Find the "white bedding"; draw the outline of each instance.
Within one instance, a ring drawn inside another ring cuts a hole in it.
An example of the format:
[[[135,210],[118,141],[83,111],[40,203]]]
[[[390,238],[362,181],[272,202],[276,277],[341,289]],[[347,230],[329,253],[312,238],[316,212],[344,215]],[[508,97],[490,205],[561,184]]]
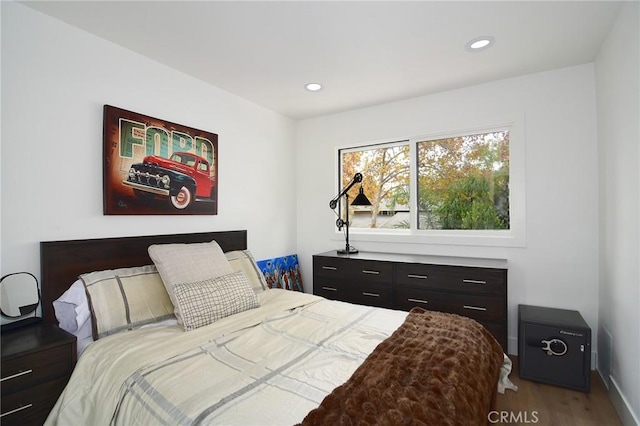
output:
[[[101,339],[91,344],[80,358],[68,385],[45,423],[49,425],[120,425],[185,424],[291,425],[298,423],[337,386],[345,382],[373,349],[403,322],[408,313],[330,301],[308,294],[274,289],[259,294],[261,307],[234,315],[193,331],[185,332],[178,326],[153,327],[124,332]]]

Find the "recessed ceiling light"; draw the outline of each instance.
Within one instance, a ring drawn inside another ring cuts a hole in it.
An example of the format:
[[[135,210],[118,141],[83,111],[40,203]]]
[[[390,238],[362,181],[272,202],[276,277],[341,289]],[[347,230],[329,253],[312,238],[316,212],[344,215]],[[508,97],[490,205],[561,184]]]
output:
[[[471,52],[478,52],[486,49],[492,46],[494,42],[494,38],[489,36],[483,36],[474,39],[470,41],[466,44],[466,49]]]
[[[310,91],[314,91],[312,92],[318,91],[322,89],[322,85],[318,83],[309,83],[305,85],[305,88]]]

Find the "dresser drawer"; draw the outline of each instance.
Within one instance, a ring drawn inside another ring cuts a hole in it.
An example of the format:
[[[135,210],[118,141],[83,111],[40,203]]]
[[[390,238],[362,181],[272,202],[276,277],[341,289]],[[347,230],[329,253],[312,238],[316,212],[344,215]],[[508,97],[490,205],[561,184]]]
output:
[[[381,285],[361,284],[363,285],[356,285],[352,288],[349,302],[363,305],[390,308],[393,308],[394,304],[393,297],[393,290],[391,286]]]
[[[415,306],[419,306],[431,310],[452,313],[465,316],[481,321],[505,321],[504,315],[505,311],[504,299],[496,297],[472,295],[442,292],[423,289],[415,289],[399,287],[396,290],[396,297],[395,304],[399,309],[408,310]]]
[[[25,389],[2,397],[1,415],[0,422],[3,426],[10,425],[42,425],[67,383],[69,376],[64,377],[48,381],[33,387],[29,389]]]
[[[495,294],[501,295],[506,293],[506,270],[498,269],[424,264],[414,264],[409,263],[396,265],[396,283],[400,286],[407,286],[424,288],[439,289],[462,293]]]
[[[10,359],[2,360],[2,379],[0,389],[3,400],[2,408],[4,412],[5,404],[5,398],[7,395],[54,378],[69,375],[73,368],[72,345],[68,344]]]
[[[313,290],[313,294],[330,299],[350,302],[351,293],[348,285],[338,279],[320,279],[316,277],[314,281]]]
[[[339,278],[339,279],[372,282],[386,283],[391,284],[393,279],[393,263],[364,260],[336,258],[314,256],[314,277]]]

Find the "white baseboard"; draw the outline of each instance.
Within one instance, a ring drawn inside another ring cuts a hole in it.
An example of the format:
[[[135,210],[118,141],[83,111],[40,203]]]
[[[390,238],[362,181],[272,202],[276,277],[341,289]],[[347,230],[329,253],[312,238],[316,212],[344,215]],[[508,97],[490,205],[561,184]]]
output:
[[[511,355],[518,355],[518,341],[517,337],[508,337],[507,342],[507,353]]]
[[[616,380],[610,376],[609,380],[611,384],[608,391],[608,395],[621,419],[623,426],[640,426],[640,420],[630,405],[629,402],[621,392]]]

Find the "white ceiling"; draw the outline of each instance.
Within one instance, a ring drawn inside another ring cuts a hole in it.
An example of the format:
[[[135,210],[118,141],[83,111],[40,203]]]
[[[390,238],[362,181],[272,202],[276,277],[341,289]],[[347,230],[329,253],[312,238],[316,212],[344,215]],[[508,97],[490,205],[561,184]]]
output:
[[[317,1],[257,2],[235,1],[26,1],[26,5],[260,105],[295,119],[301,119],[423,95],[509,77],[592,62],[620,10],[621,1],[513,1],[507,2],[467,1],[415,1],[411,2]],[[464,49],[468,41],[484,34],[495,37],[495,46],[482,52],[471,53]],[[325,88],[315,93],[305,91],[304,84],[319,81]]]

